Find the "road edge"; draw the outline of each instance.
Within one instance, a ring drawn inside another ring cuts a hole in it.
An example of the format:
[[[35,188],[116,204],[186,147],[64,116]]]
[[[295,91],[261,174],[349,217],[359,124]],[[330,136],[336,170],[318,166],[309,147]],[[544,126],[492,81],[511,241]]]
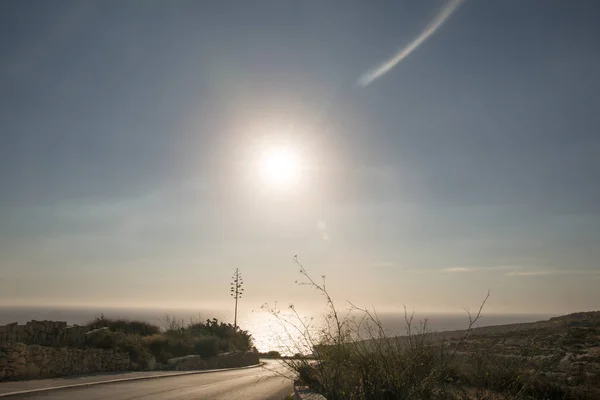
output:
[[[67,389],[73,388],[93,386],[105,384],[126,382],[139,380],[158,379],[173,377],[178,377],[188,375],[192,375],[228,371],[255,368],[261,367],[266,363],[260,362],[259,364],[241,367],[227,368],[207,370],[189,371],[182,371],[181,373],[169,374],[160,374],[156,375],[125,378],[102,381],[65,385],[27,390],[23,390],[5,393],[0,394],[0,398],[6,398],[15,396],[19,396],[37,393]]]

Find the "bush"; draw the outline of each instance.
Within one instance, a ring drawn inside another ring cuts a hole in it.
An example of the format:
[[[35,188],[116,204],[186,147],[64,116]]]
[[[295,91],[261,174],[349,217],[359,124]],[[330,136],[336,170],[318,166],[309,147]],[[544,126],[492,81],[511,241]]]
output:
[[[110,349],[129,354],[131,361],[138,364],[143,368],[146,366],[142,364],[149,358],[150,353],[144,346],[139,335],[133,334],[128,334],[121,332],[113,332],[107,329],[100,329],[91,332],[87,338],[86,344],[91,347],[105,349]]]
[[[122,332],[126,334],[136,334],[140,336],[148,336],[160,333],[160,327],[145,321],[121,319],[115,319],[107,318],[102,314],[87,324],[88,330],[93,330],[105,327],[109,328],[112,332]]]
[[[125,341],[126,334],[122,332],[114,332],[107,329],[100,328],[89,332],[86,336],[86,345],[92,347],[106,349],[116,348],[119,344]]]
[[[219,354],[219,339],[214,337],[206,336],[195,337],[187,336],[172,336],[164,334],[143,338],[144,345],[157,360],[162,363],[166,363],[169,359],[179,357],[195,354],[205,357],[211,357]]]
[[[211,320],[207,319],[205,323],[194,323],[189,325],[185,330],[186,333],[192,336],[212,336],[220,339],[219,344],[220,350],[224,352],[239,351],[249,351],[253,345],[251,335],[246,331],[234,327],[232,324],[220,322],[215,318]]]
[[[119,351],[125,352],[129,354],[131,361],[138,364],[142,368],[146,368],[145,362],[150,358],[151,354],[143,345],[139,337],[135,335],[128,335],[123,342],[119,344],[116,348]]]
[[[201,337],[195,338],[194,349],[195,353],[204,357],[210,357],[215,356],[219,354],[219,340],[214,337],[206,336],[208,337]]]
[[[140,360],[152,353],[158,362],[165,363],[172,358],[196,354],[205,357],[217,356],[220,352],[247,351],[252,347],[252,339],[250,334],[246,331],[234,328],[232,324],[223,323],[215,319],[200,323],[186,324],[181,320],[165,316],[166,330],[162,334],[157,326],[143,321],[133,321],[122,319],[111,319],[101,315],[86,325],[89,329],[95,331],[88,336],[88,345],[99,348],[114,349],[129,352],[133,360]],[[109,328],[104,330],[99,328]]]
[[[193,354],[194,350],[193,345],[188,338],[163,335],[154,335],[143,339],[144,344],[160,363],[166,363],[168,359]]]

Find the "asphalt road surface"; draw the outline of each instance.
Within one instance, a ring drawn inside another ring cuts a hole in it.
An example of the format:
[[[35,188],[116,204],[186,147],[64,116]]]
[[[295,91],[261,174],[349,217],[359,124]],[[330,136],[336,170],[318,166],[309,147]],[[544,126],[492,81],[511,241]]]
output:
[[[292,393],[293,389],[291,380],[284,378],[275,372],[285,373],[285,369],[273,360],[267,362],[266,368],[255,368],[182,376],[114,383],[79,388],[63,389],[54,391],[35,393],[18,397],[23,399],[66,400],[98,400],[102,399],[119,400],[151,399],[156,400],[229,400],[236,399],[253,400],[281,400]]]

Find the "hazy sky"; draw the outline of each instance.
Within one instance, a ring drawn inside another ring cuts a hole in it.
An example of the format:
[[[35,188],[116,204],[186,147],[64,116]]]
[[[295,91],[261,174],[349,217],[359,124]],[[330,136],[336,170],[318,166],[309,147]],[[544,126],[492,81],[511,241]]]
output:
[[[313,292],[293,284],[299,277],[291,258],[296,253],[314,276],[325,275],[335,298],[390,311],[405,305],[417,310],[458,311],[464,306],[475,307],[491,288],[488,311],[561,313],[600,307],[600,58],[600,3],[596,0],[562,1],[540,0],[466,1],[423,43],[394,68],[365,87],[356,84],[360,77],[410,44],[444,10],[444,1],[52,1],[0,1],[0,304],[43,304],[211,307],[228,306],[230,273],[239,266],[247,283],[243,309],[258,308],[264,302],[318,301]],[[293,148],[302,168],[298,179],[284,186],[265,181],[259,171],[266,153],[281,145]]]

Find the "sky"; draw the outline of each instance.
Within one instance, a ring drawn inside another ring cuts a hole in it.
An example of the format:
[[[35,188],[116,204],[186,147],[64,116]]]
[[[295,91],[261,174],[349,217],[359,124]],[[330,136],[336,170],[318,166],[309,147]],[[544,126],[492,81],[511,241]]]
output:
[[[600,302],[600,112],[600,4],[596,1],[468,0],[459,5],[426,40],[414,42],[448,6],[444,1],[151,1],[54,1],[0,1],[0,304],[210,308],[230,307],[229,282],[235,267],[243,272],[246,294],[240,308],[247,311],[275,301],[313,306],[323,303],[314,292],[293,282],[301,278],[292,259],[295,254],[313,277],[324,276],[334,298],[387,312],[407,307],[420,311],[459,312],[464,307],[476,307],[490,290],[489,313],[563,313],[598,309]],[[391,69],[365,85],[363,76],[414,43],[419,45]],[[266,167],[265,162],[282,148],[293,149],[293,173],[287,177],[285,160]]]

